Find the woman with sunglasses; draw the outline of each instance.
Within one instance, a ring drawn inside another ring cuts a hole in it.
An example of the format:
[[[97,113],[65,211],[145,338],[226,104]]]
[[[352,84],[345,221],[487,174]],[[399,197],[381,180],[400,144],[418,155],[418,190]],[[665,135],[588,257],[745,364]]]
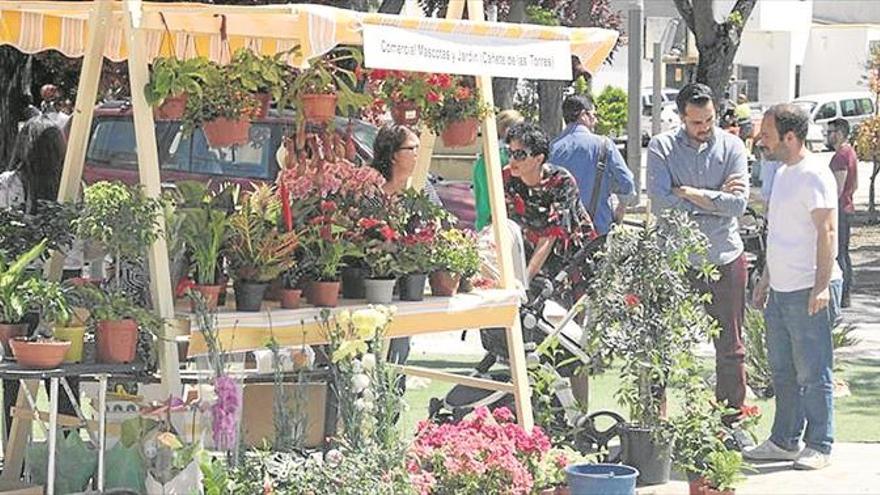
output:
[[[509,218],[518,224],[522,229],[528,263],[527,270],[529,279],[540,273],[552,278],[564,269],[569,271],[572,285],[575,289],[559,295],[561,304],[571,304],[580,291],[578,285],[584,279],[575,267],[569,267],[571,257],[596,236],[590,216],[581,202],[576,181],[570,173],[562,168],[546,162],[549,152],[549,139],[540,127],[531,123],[521,123],[509,128],[506,138],[508,146],[509,163],[503,170],[505,196]]]

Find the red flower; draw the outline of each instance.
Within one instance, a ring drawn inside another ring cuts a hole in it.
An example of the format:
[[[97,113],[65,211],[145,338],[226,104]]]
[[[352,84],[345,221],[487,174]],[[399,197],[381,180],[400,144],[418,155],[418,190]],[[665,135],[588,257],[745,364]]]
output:
[[[426,98],[429,102],[434,103],[438,103],[441,99],[441,95],[434,91],[430,91],[426,94]]]
[[[457,88],[455,94],[455,98],[460,101],[468,99],[471,97],[471,90],[467,87],[462,86]]]
[[[321,228],[319,232],[321,238],[326,241],[332,241],[332,231],[330,226],[326,225],[322,227]]]
[[[282,207],[282,215],[285,226],[288,232],[293,231],[293,219],[289,196],[289,191],[285,183],[283,181],[279,186],[278,192]]]
[[[331,213],[335,211],[336,211],[337,207],[336,203],[332,201],[326,200],[322,200],[321,203],[320,207],[322,212],[327,213]]]
[[[385,80],[388,76],[388,71],[384,69],[375,69],[370,71],[369,76],[371,80]]]
[[[381,224],[379,220],[372,218],[361,218],[358,223],[360,227],[366,230],[377,226]]]
[[[311,225],[317,225],[321,224],[325,222],[325,217],[323,216],[317,216],[313,218],[309,221],[310,226]]]
[[[758,406],[752,406],[742,405],[740,408],[740,416],[744,418],[752,417],[756,417],[760,415],[760,411]]]
[[[514,196],[514,211],[519,215],[525,215],[526,210],[526,206],[524,201],[522,197],[518,194]]]
[[[397,233],[391,227],[387,225],[383,225],[380,230],[380,232],[384,239],[389,242],[397,239]]]
[[[638,306],[641,302],[640,297],[634,294],[630,293],[624,296],[624,300],[625,304],[629,307],[633,307]]]
[[[553,226],[545,229],[544,234],[545,237],[552,237],[558,239],[566,239],[567,235],[566,231],[560,226]]]

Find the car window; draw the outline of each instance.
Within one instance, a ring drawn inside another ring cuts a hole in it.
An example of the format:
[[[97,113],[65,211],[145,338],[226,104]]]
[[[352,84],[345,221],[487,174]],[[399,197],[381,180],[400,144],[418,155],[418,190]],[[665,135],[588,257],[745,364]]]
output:
[[[86,157],[88,161],[102,163],[112,168],[137,170],[137,152],[134,128],[132,120],[120,119],[100,119],[95,125],[88,145]],[[179,124],[168,122],[157,122],[156,127],[156,141],[162,170],[187,170],[188,144],[180,140]]]
[[[829,102],[822,105],[817,112],[815,116],[814,120],[820,120],[834,118],[837,114],[837,102]]]
[[[209,148],[201,129],[196,129],[192,135],[191,171],[196,174],[219,175],[247,178],[269,180],[274,179],[275,169],[272,165],[277,147],[272,145],[272,126],[268,124],[252,124],[250,131],[251,138],[247,144],[225,148]]]
[[[855,100],[858,112],[858,115],[873,115],[874,111],[874,104],[870,98],[862,98]]]
[[[851,117],[855,116],[859,114],[859,110],[857,107],[857,100],[853,99],[846,99],[840,101],[841,111],[842,116],[847,117]]]

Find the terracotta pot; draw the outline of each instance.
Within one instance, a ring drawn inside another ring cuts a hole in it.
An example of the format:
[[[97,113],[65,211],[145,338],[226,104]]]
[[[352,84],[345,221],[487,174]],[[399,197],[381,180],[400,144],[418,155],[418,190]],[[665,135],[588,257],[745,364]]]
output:
[[[272,98],[271,94],[267,93],[256,93],[252,96],[259,102],[259,107],[255,116],[256,119],[263,119],[267,117],[271,104]]]
[[[281,293],[281,307],[285,309],[296,309],[300,308],[301,304],[302,290],[298,289],[283,289]]]
[[[427,278],[427,274],[421,273],[416,274],[408,274],[402,277],[399,282],[399,293],[401,301],[422,301],[424,296],[425,284]]]
[[[45,341],[29,342],[21,338],[15,338],[9,341],[13,354],[20,366],[32,369],[52,369],[58,367],[63,361],[66,353],[71,346],[71,342],[61,341]]]
[[[333,94],[305,94],[300,97],[302,104],[304,117],[307,122],[317,124],[325,124],[332,120],[336,114],[337,95]]]
[[[15,337],[23,337],[27,336],[28,324],[26,323],[9,324],[5,323],[0,323],[0,342],[2,345],[4,356],[10,356],[12,352],[8,342]]]
[[[464,147],[472,145],[476,141],[479,125],[478,119],[467,119],[465,120],[455,121],[448,123],[441,134],[441,137],[445,145],[449,147]]]
[[[135,359],[138,334],[138,326],[137,321],[130,319],[122,320],[106,320],[98,322],[96,332],[97,362],[111,364],[130,363]]]
[[[419,122],[420,118],[420,109],[416,102],[407,99],[406,101],[396,102],[391,106],[391,113],[393,120],[396,124],[402,125],[413,126]]]
[[[193,285],[193,290],[201,294],[205,301],[208,310],[215,310],[218,306],[219,295],[226,287],[222,285]],[[191,309],[194,313],[196,309],[196,303],[191,300]]]
[[[338,305],[340,285],[339,281],[326,282],[324,281],[316,281],[311,284],[310,302],[315,306],[330,307],[335,307]]]
[[[432,293],[432,295],[446,297],[453,296],[456,294],[460,280],[460,276],[461,275],[445,271],[436,271],[430,274],[429,281]]]
[[[162,104],[154,109],[154,119],[160,121],[179,120],[183,117],[188,99],[188,95],[184,93],[184,94],[177,96],[167,97]]]
[[[250,120],[232,120],[224,118],[219,118],[202,124],[202,129],[208,144],[213,148],[223,148],[247,143],[249,139],[249,132],[251,125]]]
[[[69,342],[70,346],[65,354],[63,362],[68,363],[76,363],[82,361],[84,337],[85,333],[85,327],[81,326],[75,327],[61,327],[57,326],[52,329],[56,340]]]
[[[701,477],[696,478],[691,480],[689,474],[689,481],[688,485],[689,489],[689,495],[703,495],[706,487],[706,482],[705,478]]]

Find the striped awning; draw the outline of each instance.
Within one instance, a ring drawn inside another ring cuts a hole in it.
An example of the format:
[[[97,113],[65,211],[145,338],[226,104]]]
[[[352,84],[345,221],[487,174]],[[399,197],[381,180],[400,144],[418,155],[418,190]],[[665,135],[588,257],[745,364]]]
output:
[[[361,30],[365,23],[394,26],[414,30],[448,32],[514,39],[569,40],[573,54],[578,56],[587,70],[593,73],[598,70],[615,45],[618,35],[617,31],[595,28],[568,28],[472,21],[415,18],[378,14],[368,14],[318,5],[221,6],[193,3],[165,3],[143,2],[142,6],[141,27],[147,30],[148,54],[152,58],[174,54],[182,58],[206,56],[216,61],[222,61],[241,46],[265,54],[281,53],[299,45],[299,56],[290,58],[290,64],[302,65],[305,60],[324,53],[341,44],[362,44]],[[2,0],[0,4],[0,44],[11,45],[26,53],[56,50],[69,57],[80,57],[85,53],[89,16],[94,3],[90,1],[74,2],[17,2]],[[124,2],[114,2],[112,9],[112,22],[104,53],[109,60],[120,61],[127,58],[124,33]]]

